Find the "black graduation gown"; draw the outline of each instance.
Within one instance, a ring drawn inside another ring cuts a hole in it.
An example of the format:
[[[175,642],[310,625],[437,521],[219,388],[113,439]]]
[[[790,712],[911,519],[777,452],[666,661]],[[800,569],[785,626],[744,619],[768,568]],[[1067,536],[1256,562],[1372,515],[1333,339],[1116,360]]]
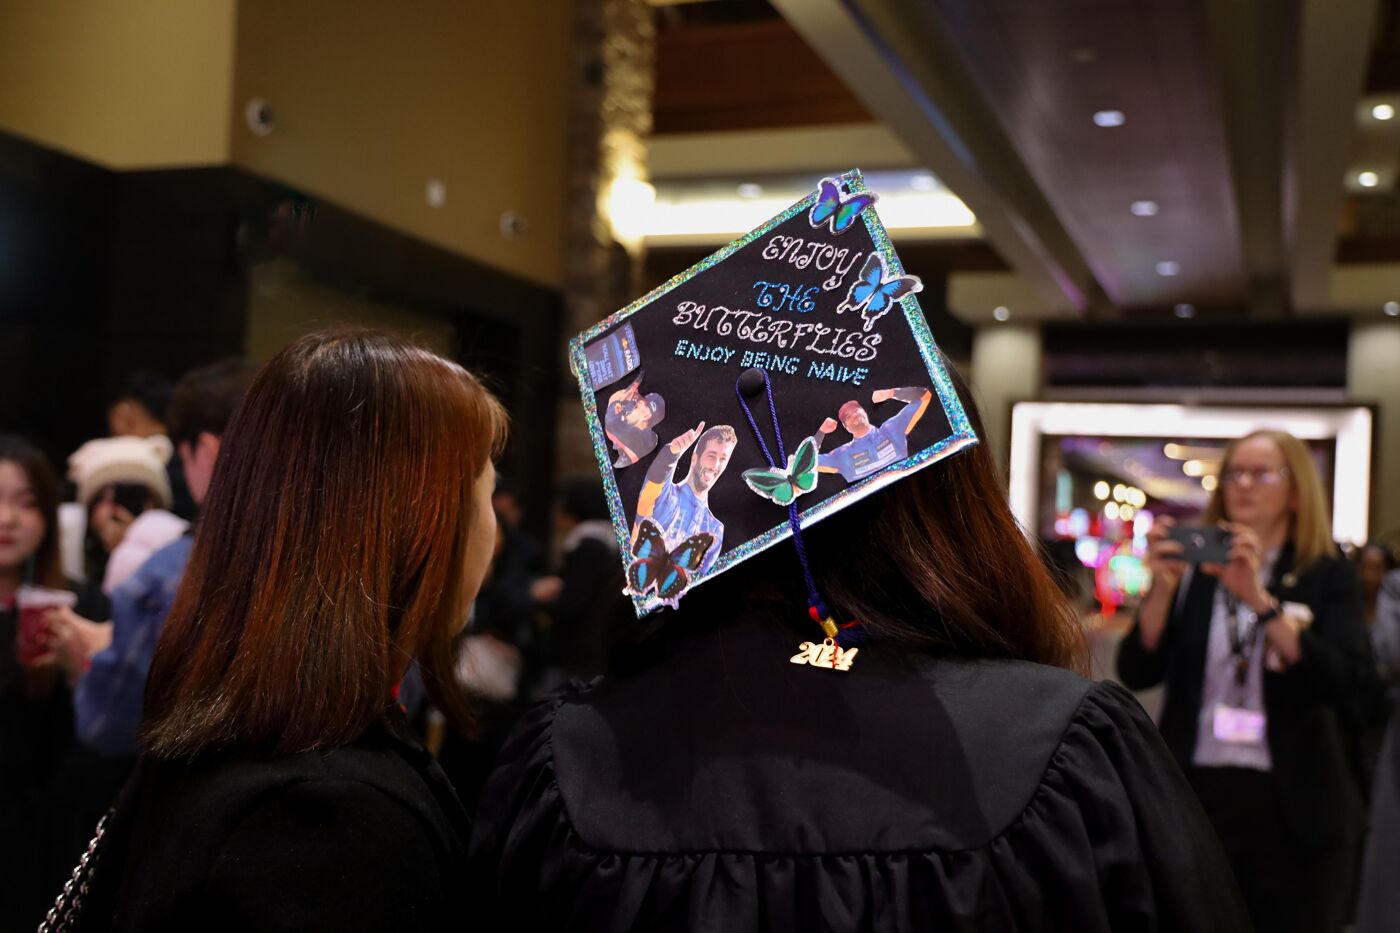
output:
[[[509,742],[483,796],[469,856],[473,930],[626,931],[730,931],[1249,930],[1249,923],[1215,835],[1151,721],[1125,689],[1036,664],[1001,661],[937,660],[876,644],[862,648],[849,674],[791,664],[799,631],[755,612],[712,626],[683,610],[666,623],[705,629],[671,644],[664,658],[636,674],[573,688],[532,711]]]

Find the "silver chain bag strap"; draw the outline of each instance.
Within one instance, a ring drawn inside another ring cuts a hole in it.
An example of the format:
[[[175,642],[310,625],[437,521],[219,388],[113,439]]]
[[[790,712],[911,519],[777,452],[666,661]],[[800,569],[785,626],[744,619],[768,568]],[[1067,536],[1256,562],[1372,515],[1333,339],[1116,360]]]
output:
[[[73,933],[92,879],[102,842],[113,811],[109,810],[99,821],[94,835],[48,914],[38,928],[38,933]]]

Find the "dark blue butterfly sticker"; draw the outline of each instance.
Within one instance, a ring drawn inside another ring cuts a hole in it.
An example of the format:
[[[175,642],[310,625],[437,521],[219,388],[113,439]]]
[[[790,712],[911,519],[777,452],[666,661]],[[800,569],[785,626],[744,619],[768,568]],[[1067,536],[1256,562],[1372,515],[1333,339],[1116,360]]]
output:
[[[833,234],[842,234],[851,227],[862,212],[879,199],[874,192],[863,192],[843,197],[839,180],[828,177],[820,182],[816,201],[809,211],[809,223],[814,229],[826,224]]]
[[[864,330],[869,331],[877,320],[889,311],[897,301],[908,295],[922,290],[922,283],[918,277],[910,275],[890,275],[882,255],[878,252],[872,252],[864,264],[858,278],[849,291],[847,297],[837,309],[838,314],[850,310],[860,310],[864,321]]]
[[[634,559],[627,568],[628,595],[644,596],[653,590],[659,602],[674,607],[690,584],[692,573],[700,567],[706,555],[715,542],[715,535],[708,533],[698,533],[687,538],[674,550],[669,550],[659,527],[650,518],[641,518],[630,552]]]

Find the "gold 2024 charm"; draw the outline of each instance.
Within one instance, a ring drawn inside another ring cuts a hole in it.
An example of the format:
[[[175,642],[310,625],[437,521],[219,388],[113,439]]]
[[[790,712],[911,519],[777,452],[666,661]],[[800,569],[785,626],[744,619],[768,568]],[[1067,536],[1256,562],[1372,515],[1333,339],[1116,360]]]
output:
[[[849,670],[859,650],[858,648],[842,649],[830,638],[826,638],[823,643],[804,642],[799,645],[799,653],[791,657],[790,662],[799,665],[808,665],[845,672]]]

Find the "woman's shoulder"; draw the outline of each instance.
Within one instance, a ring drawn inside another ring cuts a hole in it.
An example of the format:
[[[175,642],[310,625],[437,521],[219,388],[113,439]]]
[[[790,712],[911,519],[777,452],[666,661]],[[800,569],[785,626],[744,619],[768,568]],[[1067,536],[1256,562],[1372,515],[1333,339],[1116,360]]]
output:
[[[1292,580],[1284,580],[1285,587],[1291,583],[1294,586],[1306,585],[1311,582],[1329,582],[1339,580],[1354,581],[1356,577],[1355,568],[1351,561],[1339,552],[1324,553],[1314,558],[1306,566],[1292,572]]]
[[[414,760],[418,750],[406,744],[402,750],[390,742],[376,739],[330,750],[269,757],[217,753],[176,760],[143,759],[139,773],[145,795],[158,808],[166,806],[178,811],[188,826],[203,828],[217,838],[239,833],[295,835],[317,825],[329,825],[335,812],[355,813],[355,822],[369,838],[380,832],[416,831],[432,839],[436,846],[450,848],[460,843],[464,822],[450,809],[456,802],[436,784],[425,750],[422,761]],[[299,813],[295,820],[267,820],[267,813]]]
[[[123,876],[103,895],[121,904],[119,929],[174,928],[214,909],[229,928],[292,930],[309,917],[333,918],[338,928],[390,928],[400,910],[415,918],[438,916],[449,892],[462,885],[466,827],[449,819],[414,765],[393,751],[361,743],[341,749],[261,759],[223,754],[176,760],[142,759],[131,783],[118,801],[111,835],[125,851]]]

